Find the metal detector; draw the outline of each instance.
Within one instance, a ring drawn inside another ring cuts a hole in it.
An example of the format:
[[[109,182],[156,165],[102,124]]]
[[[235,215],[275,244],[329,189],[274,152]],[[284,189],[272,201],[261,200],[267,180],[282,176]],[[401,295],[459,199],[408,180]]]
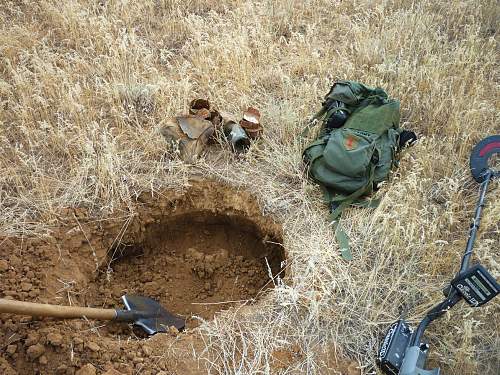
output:
[[[425,370],[425,364],[428,356],[429,346],[423,339],[424,331],[430,323],[444,314],[463,298],[471,307],[480,307],[500,293],[500,286],[490,273],[480,264],[469,267],[473,246],[480,223],[485,197],[490,181],[500,176],[500,172],[488,164],[493,155],[500,154],[500,135],[494,135],[484,139],[475,146],[470,157],[470,164],[472,176],[480,184],[480,192],[474,218],[470,227],[469,236],[459,271],[448,287],[444,289],[445,299],[429,311],[419,324],[416,330],[412,330],[408,323],[402,319],[392,324],[386,334],[378,353],[377,363],[384,373],[390,375],[440,375],[440,368]]]

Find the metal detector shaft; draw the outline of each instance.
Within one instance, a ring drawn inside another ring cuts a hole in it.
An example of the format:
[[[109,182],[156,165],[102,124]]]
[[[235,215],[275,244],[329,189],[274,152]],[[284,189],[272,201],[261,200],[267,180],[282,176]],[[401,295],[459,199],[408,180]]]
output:
[[[470,228],[468,242],[467,240],[466,250],[461,263],[460,273],[466,270],[469,266],[470,259],[472,254],[474,244],[481,219],[482,209],[483,211],[485,197],[488,187],[490,181],[493,175],[493,170],[487,169],[484,181],[481,183],[480,192],[480,197],[476,207],[475,214],[473,221]]]
[[[464,255],[462,259],[460,270],[458,274],[462,273],[468,269],[471,256],[473,251],[473,247],[481,219],[482,212],[484,205],[485,197],[488,187],[490,181],[493,176],[493,171],[489,168],[485,173],[485,178],[480,187],[480,194],[478,202],[476,206],[475,215],[469,231],[469,236]],[[443,301],[429,310],[425,317],[420,323],[411,339],[410,346],[419,345],[422,336],[425,330],[430,323],[441,316],[452,307],[461,300],[461,295],[454,289],[450,287],[447,290],[447,296],[444,301]]]

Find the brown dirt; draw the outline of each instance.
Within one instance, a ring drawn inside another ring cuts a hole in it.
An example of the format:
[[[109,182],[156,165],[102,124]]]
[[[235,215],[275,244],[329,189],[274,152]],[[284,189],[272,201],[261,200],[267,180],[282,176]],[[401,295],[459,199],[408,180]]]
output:
[[[169,311],[187,317],[187,332],[180,334],[160,334],[146,340],[141,333],[127,325],[81,319],[60,321],[49,318],[40,319],[4,314],[0,315],[0,374],[72,374],[81,375],[119,372],[125,374],[155,374],[161,371],[171,374],[207,373],[192,352],[202,348],[202,341],[196,330],[190,330],[200,322],[192,316],[211,319],[217,311],[254,302],[261,292],[273,285],[268,270],[268,263],[273,275],[280,273],[285,254],[283,249],[281,227],[269,217],[262,216],[260,208],[250,194],[211,182],[196,182],[184,190],[164,192],[156,196],[142,195],[122,219],[96,221],[88,218],[85,209],[69,209],[61,213],[58,224],[48,235],[37,238],[0,238],[0,297],[28,301],[70,305],[83,305],[95,307],[121,307],[119,297],[127,293],[142,294],[159,300]]]
[[[154,298],[171,311],[188,319],[188,327],[196,326],[197,321],[189,318],[195,316],[210,320],[216,311],[230,307],[234,302],[222,303],[228,301],[251,301],[261,291],[273,285],[267,270],[266,258],[274,275],[279,272],[283,254],[279,245],[267,244],[265,236],[255,223],[248,219],[238,215],[231,216],[219,215],[206,211],[196,211],[190,213],[169,217],[159,223],[150,225],[146,231],[144,243],[123,246],[111,253],[106,267],[101,268],[100,276],[90,286],[87,302],[108,307],[113,307],[123,294],[139,294]]]

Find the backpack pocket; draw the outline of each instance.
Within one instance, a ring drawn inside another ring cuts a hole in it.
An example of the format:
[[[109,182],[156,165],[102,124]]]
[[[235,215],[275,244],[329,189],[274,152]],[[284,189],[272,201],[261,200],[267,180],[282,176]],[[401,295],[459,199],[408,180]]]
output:
[[[355,177],[366,177],[370,170],[370,165],[375,149],[375,142],[377,135],[355,129],[342,128],[337,130],[333,130],[323,153],[324,161],[332,171],[346,176]]]
[[[375,182],[380,182],[386,180],[393,166],[396,162],[396,151],[398,143],[400,131],[396,129],[390,128],[388,132],[377,139],[376,144],[376,148],[378,156],[378,162],[376,166],[374,178]]]
[[[347,81],[337,81],[332,87],[329,93],[326,97],[326,99],[337,100],[342,102],[350,106],[354,106],[358,104],[359,98],[356,94],[351,85],[351,82]]]
[[[323,152],[325,148],[328,141],[328,137],[321,137],[313,142],[304,149],[302,156],[304,163],[308,165],[312,165],[316,159],[323,156]]]

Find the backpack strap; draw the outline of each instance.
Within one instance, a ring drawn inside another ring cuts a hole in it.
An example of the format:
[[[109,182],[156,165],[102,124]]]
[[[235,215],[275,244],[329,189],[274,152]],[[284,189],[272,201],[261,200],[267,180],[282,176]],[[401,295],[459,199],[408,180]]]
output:
[[[358,200],[367,190],[372,188],[374,180],[375,163],[371,162],[370,168],[370,172],[367,184],[351,194],[347,196],[338,196],[330,199],[330,203],[341,203],[330,213],[329,218],[333,225],[335,232],[335,236],[340,248],[341,255],[344,260],[352,260],[353,258],[350,247],[348,236],[342,228],[340,224],[340,217],[344,209],[351,205],[370,207],[377,207],[379,203],[379,200],[367,200],[360,201]],[[326,194],[324,198],[327,198]]]
[[[345,232],[342,228],[340,224],[340,221],[337,221],[333,223],[333,227],[335,232],[335,236],[340,248],[340,252],[343,259],[349,261],[353,260],[353,257],[351,251],[350,252],[349,238]]]
[[[308,135],[309,131],[320,122],[324,118],[327,113],[327,108],[325,105],[313,116],[305,127],[301,134],[301,137],[304,138]]]

